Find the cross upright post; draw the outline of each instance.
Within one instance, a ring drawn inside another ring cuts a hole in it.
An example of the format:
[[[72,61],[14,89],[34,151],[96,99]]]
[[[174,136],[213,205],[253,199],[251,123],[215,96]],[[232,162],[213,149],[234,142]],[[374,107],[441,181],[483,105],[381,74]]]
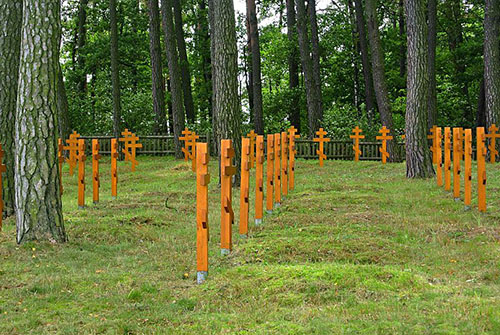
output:
[[[101,155],[99,154],[100,146],[100,145],[97,139],[93,139],[92,142],[92,158],[93,186],[93,203],[96,204],[99,202],[99,191],[100,185],[99,164],[99,159],[101,159]]]
[[[381,152],[382,158],[382,164],[386,164],[387,159],[389,158],[389,154],[387,151],[387,141],[393,139],[393,136],[389,136],[390,130],[384,126],[379,130],[379,133],[381,133],[381,136],[376,136],[377,141],[378,140],[382,140],[382,147],[378,150]]]
[[[471,188],[472,190],[472,129],[465,129],[464,140],[464,164],[465,168],[464,179],[464,204],[466,210],[470,209],[471,203],[472,193]]]
[[[485,160],[487,152],[485,144],[486,137],[484,127],[478,127],[476,135],[477,143],[477,170],[478,208],[479,212],[486,212],[486,175]]]
[[[274,200],[274,160],[275,156],[274,149],[274,134],[267,134],[267,174],[266,187],[267,185],[266,192],[266,211],[269,215],[273,210]]]
[[[116,199],[117,197],[117,187],[118,179],[117,162],[119,154],[118,151],[118,143],[116,138],[112,138],[114,139],[111,139],[111,182],[112,180],[111,187],[111,191],[112,199]]]
[[[233,159],[235,156],[235,151],[233,147],[232,140],[221,140],[221,158],[220,162],[221,166],[220,170],[221,172],[221,247],[221,255],[228,255],[232,249],[232,224],[234,224],[234,214],[232,206],[232,176],[236,174],[236,168],[233,164]]]
[[[454,198],[457,202],[460,198],[460,184],[461,162],[461,151],[460,149],[462,142],[460,137],[461,133],[459,128],[453,128],[453,190]]]
[[[256,171],[255,204],[255,224],[259,226],[262,222],[263,216],[263,198],[264,182],[263,175],[264,153],[264,138],[262,135],[258,135],[256,139]]]
[[[498,154],[498,150],[496,150],[496,138],[500,138],[500,133],[497,133],[499,129],[500,128],[497,128],[495,124],[493,124],[489,127],[488,132],[489,133],[484,136],[487,136],[485,137],[490,139],[489,142],[489,147],[490,159],[490,163],[495,163],[496,159],[496,157]]]
[[[295,184],[295,158],[296,152],[297,154],[295,140],[301,137],[299,136],[301,135],[296,134],[297,130],[293,125],[292,127],[290,127],[288,131],[289,135],[289,188],[290,190],[294,190]]]
[[[436,130],[436,171],[436,177],[437,185],[441,187],[442,185],[443,187],[443,174],[442,153],[442,130],[439,126]]]
[[[355,161],[357,162],[359,161],[359,157],[363,154],[362,153],[359,147],[359,141],[360,139],[364,139],[366,137],[363,135],[361,135],[362,129],[361,129],[357,126],[351,131],[355,134],[354,135],[350,135],[350,139],[354,139],[354,143],[353,148],[355,156]]]
[[[251,130],[247,135],[247,136],[250,140],[250,167],[253,168],[255,167],[255,147],[257,135],[254,130]]]
[[[78,156],[77,154],[78,162],[78,209],[85,209],[85,163],[86,159],[85,150],[85,140],[79,138],[78,143]]]
[[[184,136],[179,137],[179,140],[184,141],[184,148],[182,148],[182,152],[184,153],[184,160],[186,161],[190,158],[190,154],[189,147],[190,143],[189,143],[192,132],[186,127],[181,133]]]
[[[200,284],[204,282],[208,274],[208,245],[209,237],[208,214],[208,185],[210,182],[210,176],[208,172],[209,156],[207,143],[198,143],[196,151],[197,169],[197,191],[196,206],[197,234],[197,283]]]
[[[249,208],[249,176],[251,167],[250,158],[250,153],[251,149],[250,144],[250,138],[242,138],[241,157],[241,172],[240,195],[240,222],[239,226],[240,230],[240,237],[245,238],[248,236],[248,230]]]
[[[327,157],[324,153],[324,143],[329,142],[330,142],[330,138],[326,138],[325,135],[327,135],[327,132],[322,128],[321,128],[315,133],[318,137],[313,139],[314,142],[319,142],[319,148],[316,152],[319,157],[320,167],[323,167],[323,161],[327,159]]]
[[[446,192],[451,190],[451,128],[449,127],[445,127],[444,138],[444,162],[445,188]]]

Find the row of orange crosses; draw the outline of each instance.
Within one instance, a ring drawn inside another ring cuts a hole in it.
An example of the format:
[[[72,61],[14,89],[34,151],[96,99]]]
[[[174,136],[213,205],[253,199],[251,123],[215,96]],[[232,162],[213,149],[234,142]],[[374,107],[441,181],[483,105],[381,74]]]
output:
[[[136,159],[136,149],[144,147],[139,142],[138,144],[139,138],[135,134],[131,132],[127,129],[122,133],[123,138],[120,138],[119,141],[124,142],[124,149],[121,150],[125,155],[125,161],[131,162],[131,168],[132,172],[134,172],[137,164],[138,166],[138,162]]]
[[[186,129],[182,131],[183,136],[179,137],[179,140],[184,141],[184,148],[182,148],[182,152],[184,153],[184,160],[187,161],[188,159],[191,160],[192,164],[192,171],[196,173],[196,140],[200,138],[199,137],[194,131],[190,131],[188,128],[184,128]]]
[[[364,139],[366,137],[363,135],[361,135],[362,129],[360,129],[357,125],[353,130],[354,135],[350,135],[350,139],[354,139],[354,143],[353,148],[355,156],[355,160],[356,162],[359,161],[359,157],[362,153],[359,147],[359,141],[360,139]]]
[[[313,139],[314,142],[319,142],[319,148],[316,152],[319,157],[320,165],[320,167],[323,167],[323,160],[327,160],[327,156],[324,153],[324,143],[326,142],[330,142],[330,138],[326,138],[325,135],[327,135],[327,132],[322,128],[320,128],[315,134],[319,136],[318,137]]]
[[[393,136],[388,135],[390,132],[390,130],[384,126],[380,129],[379,133],[381,133],[381,136],[376,136],[377,141],[378,140],[382,140],[382,147],[379,149],[382,155],[382,162],[384,165],[389,157],[389,153],[387,151],[387,141],[393,139]]]
[[[3,164],[4,151],[2,150],[2,146],[0,143],[0,233],[2,229],[3,211],[4,204],[3,199],[3,185],[2,174],[6,172],[6,168],[5,164]]]

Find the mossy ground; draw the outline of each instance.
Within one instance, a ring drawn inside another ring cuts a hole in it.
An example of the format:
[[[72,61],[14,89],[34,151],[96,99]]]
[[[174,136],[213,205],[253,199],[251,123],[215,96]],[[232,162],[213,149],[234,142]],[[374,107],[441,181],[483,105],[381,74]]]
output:
[[[377,162],[328,161],[322,169],[316,161],[297,161],[296,188],[272,215],[266,215],[263,227],[251,225],[249,239],[240,240],[237,229],[239,190],[235,190],[233,199],[236,218],[233,253],[226,257],[219,256],[219,194],[216,161],[211,161],[210,208],[210,269],[208,281],[203,285],[196,285],[195,241],[195,180],[188,163],[165,157],[139,157],[140,165],[134,174],[127,163],[119,163],[119,198],[113,201],[110,195],[109,158],[101,161],[101,203],[92,205],[91,184],[87,186],[87,209],[77,210],[77,180],[64,169],[64,213],[69,242],[63,245],[32,243],[16,246],[13,218],[6,220],[0,238],[0,334],[147,334],[151,333],[200,334],[500,334],[500,165],[488,165],[488,213],[481,214],[474,208],[464,212],[463,203],[453,201],[452,195],[437,187],[434,180],[405,180],[403,163],[383,165]],[[253,186],[250,218],[253,223]],[[91,181],[88,161],[87,182]]]

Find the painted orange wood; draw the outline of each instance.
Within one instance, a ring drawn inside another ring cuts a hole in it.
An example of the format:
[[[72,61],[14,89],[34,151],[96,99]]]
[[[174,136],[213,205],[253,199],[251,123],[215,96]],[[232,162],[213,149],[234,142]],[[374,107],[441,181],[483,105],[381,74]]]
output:
[[[460,199],[460,184],[461,162],[461,147],[462,143],[461,138],[461,132],[459,128],[453,128],[453,194],[455,199]]]
[[[241,155],[241,171],[240,194],[240,215],[239,232],[241,237],[247,237],[248,235],[249,206],[249,181],[251,165],[250,161],[251,141],[249,138],[242,138]]]
[[[232,206],[232,176],[236,174],[236,168],[233,164],[233,158],[235,157],[235,153],[232,142],[231,140],[221,140],[221,158],[220,162],[221,166],[220,168],[221,174],[221,251],[222,255],[226,255],[230,253],[232,249],[232,224],[234,224],[234,214]]]
[[[443,171],[442,150],[442,130],[439,126],[436,130],[436,169],[437,185],[441,187],[442,185],[443,187]]]
[[[319,157],[320,167],[323,167],[323,160],[327,160],[327,156],[324,153],[324,143],[330,141],[330,138],[323,137],[328,133],[322,129],[324,128],[320,128],[316,133],[317,136],[318,134],[318,138],[314,138],[313,141],[315,142],[319,142],[319,150],[316,152]]]
[[[282,132],[281,135],[281,172],[282,178],[281,182],[282,188],[282,193],[285,198],[288,194],[288,155],[289,151],[288,146],[288,137],[287,132]]]
[[[189,160],[187,159],[191,159],[191,153],[189,149],[190,145],[190,138],[192,134],[192,133],[187,127],[181,132],[184,136],[179,137],[179,140],[184,141],[184,147],[182,150],[184,154],[184,160],[187,161]]]
[[[477,149],[477,179],[478,187],[477,185],[478,193],[478,210],[482,212],[486,212],[486,169],[485,163],[487,151],[486,149],[485,142],[486,139],[484,127],[478,127],[476,135],[477,143],[476,147]]]
[[[262,135],[258,135],[256,139],[256,182],[255,193],[256,191],[255,200],[255,224],[258,225],[262,223],[263,215],[263,202],[264,180],[263,176],[264,152],[264,138]]]
[[[196,153],[197,179],[197,198],[196,202],[197,206],[197,272],[198,270],[197,279],[198,283],[202,283],[205,279],[208,273],[208,245],[209,237],[208,214],[208,186],[210,182],[210,176],[208,172],[209,156],[207,143],[197,143]]]
[[[275,199],[275,203],[279,206],[281,202],[281,173],[280,175],[281,167],[281,135],[278,133],[274,135],[274,152],[275,156],[274,165],[274,185]]]
[[[179,137],[179,140],[185,141],[185,145],[182,149],[182,150],[185,156],[185,161],[190,160],[191,160],[192,164],[192,171],[196,173],[196,142],[199,138],[199,134],[198,136],[193,130],[193,132],[189,131],[187,128],[182,132],[185,136]]]
[[[381,136],[376,136],[377,141],[378,140],[382,140],[382,147],[378,150],[381,152],[382,156],[382,164],[386,164],[388,157],[389,159],[389,154],[387,151],[387,141],[393,139],[393,136],[389,136],[390,130],[383,126],[379,131],[380,134],[381,132]]]
[[[117,170],[118,148],[118,143],[116,138],[112,138],[114,139],[111,139],[111,190],[112,198],[116,200],[117,194],[118,172]]]
[[[267,137],[267,178],[266,201],[266,209],[268,213],[272,212],[273,208],[274,200],[274,162],[275,158],[274,147],[274,134],[268,134]]]
[[[451,188],[451,131],[450,127],[445,127],[444,138],[444,160],[445,190],[450,192]]]
[[[359,161],[359,157],[363,154],[362,153],[359,147],[359,141],[360,139],[364,139],[366,137],[363,135],[361,135],[362,129],[361,129],[357,126],[351,131],[355,134],[354,135],[350,135],[350,139],[354,139],[354,143],[353,148],[355,156],[355,161],[357,162]]]
[[[289,188],[290,190],[294,190],[295,184],[295,164],[296,146],[295,141],[296,139],[300,138],[300,135],[296,134],[297,130],[293,125],[292,127],[290,127],[288,131],[289,135]]]
[[[472,190],[472,133],[472,129],[466,129],[464,139],[464,163],[465,167],[464,180],[464,203],[467,208],[471,206]]]
[[[79,138],[78,143],[78,156],[77,154],[78,162],[78,207],[82,210],[85,206],[85,163],[86,159],[85,152],[85,140]]]
[[[99,143],[97,139],[93,139],[92,142],[92,160],[93,182],[93,203],[96,204],[99,202],[99,190],[100,186],[99,167],[99,158],[100,160],[101,156],[99,153],[100,147]]]
[[[63,154],[64,148],[63,142],[62,139],[58,139],[58,160],[59,178],[59,182],[60,192],[62,196],[64,190],[62,180],[63,176],[62,175],[62,166],[65,159]]]
[[[500,138],[500,133],[498,133],[498,129],[495,124],[493,124],[489,127],[488,131],[490,132],[486,135],[486,138],[489,138],[489,145],[490,159],[490,163],[495,163],[498,152],[496,149],[496,138]]]
[[[436,140],[435,135],[436,137],[436,131],[437,127],[435,124],[430,130],[430,135],[427,136],[427,138],[432,140],[432,144],[430,148],[432,155],[433,164],[437,164],[436,153]]]
[[[125,161],[131,162],[131,171],[135,173],[135,169],[139,162],[136,159],[136,149],[144,147],[139,142],[138,144],[139,138],[135,134],[131,132],[127,129],[122,133],[123,138],[120,138],[119,141],[124,142],[124,149],[121,150],[125,155]]]
[[[66,162],[68,163],[69,167],[69,172],[70,176],[73,176],[75,167],[76,167],[77,163],[78,142],[80,135],[75,131],[68,137],[70,138],[65,141],[67,145],[62,148],[68,152],[68,158],[66,158]]]
[[[3,163],[4,152],[2,148],[2,146],[0,143],[0,232],[2,231],[3,211],[4,207],[3,196],[3,181],[2,174],[6,172],[6,167]]]
[[[255,167],[255,154],[256,146],[255,148],[256,143],[256,139],[257,135],[254,130],[251,130],[247,135],[247,136],[250,140],[250,167],[253,168]]]

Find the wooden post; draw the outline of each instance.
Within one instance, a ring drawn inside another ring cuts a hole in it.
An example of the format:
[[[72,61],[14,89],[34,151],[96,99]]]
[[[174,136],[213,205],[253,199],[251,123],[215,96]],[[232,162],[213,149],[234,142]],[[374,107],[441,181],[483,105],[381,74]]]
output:
[[[62,141],[63,140],[59,138],[58,141],[58,161],[59,175],[59,180],[60,192],[62,196],[64,190],[62,180],[63,176],[62,175],[62,166],[65,159],[63,154],[64,146]]]
[[[443,175],[442,148],[442,130],[439,126],[436,130],[436,150],[436,169],[437,185],[441,187],[443,186]]]
[[[376,136],[377,141],[378,140],[382,140],[382,147],[378,150],[381,152],[382,156],[382,164],[386,164],[387,159],[389,158],[389,154],[387,151],[387,140],[392,140],[394,136],[389,136],[390,130],[383,126],[379,131],[381,134],[381,136]]]
[[[436,153],[436,140],[435,135],[436,137],[436,131],[437,127],[435,124],[430,130],[430,135],[427,136],[427,138],[432,140],[432,144],[430,148],[432,155],[433,164],[437,164]]]
[[[112,138],[114,139],[111,139],[111,191],[112,199],[116,199],[117,197],[117,185],[118,179],[117,164],[117,160],[119,155],[118,150],[118,143],[116,138]]]
[[[300,137],[300,135],[296,134],[297,130],[294,126],[293,126],[288,129],[289,135],[289,188],[290,190],[294,190],[295,184],[295,162],[296,148],[295,139],[301,138]]]
[[[93,138],[92,143],[92,151],[93,183],[93,203],[96,204],[99,202],[99,189],[100,185],[99,168],[99,158],[100,160],[101,156],[99,153],[100,146],[98,140]]]
[[[266,210],[268,214],[272,213],[274,201],[274,159],[275,155],[274,150],[274,134],[267,134],[267,173],[266,206]]]
[[[461,165],[460,167],[461,161],[461,149],[460,149],[462,142],[460,138],[461,133],[459,128],[453,128],[453,192],[455,201],[458,201],[460,198],[460,181]]]
[[[86,159],[85,152],[85,140],[79,138],[78,143],[78,199],[78,205],[79,209],[85,209],[85,163]]]
[[[208,172],[209,156],[207,143],[198,143],[196,148],[197,172],[197,283],[200,284],[204,282],[208,274],[208,244],[209,238],[208,215],[208,186],[210,182],[210,176]]]
[[[68,140],[66,140],[67,145],[62,148],[68,152],[68,158],[65,160],[68,162],[69,168],[69,172],[70,176],[73,176],[74,172],[74,168],[76,167],[77,161],[78,144],[78,140],[80,136],[75,130],[74,132],[70,135]]]
[[[495,124],[493,124],[489,127],[488,131],[490,132],[486,135],[486,138],[490,138],[489,142],[490,162],[491,163],[495,163],[498,152],[496,149],[496,138],[500,138],[500,134],[496,132],[500,129],[498,129]]]
[[[444,164],[445,184],[445,190],[450,192],[451,188],[451,131],[450,127],[445,127],[444,140],[444,154],[445,152],[444,160]]]
[[[464,150],[465,154],[464,161],[465,168],[464,181],[464,202],[466,210],[470,209],[471,203],[472,193],[471,189],[472,179],[472,129],[466,129],[464,139],[464,146],[465,146]]]
[[[254,130],[251,130],[250,133],[247,134],[247,136],[250,140],[250,167],[253,168],[255,167],[255,154],[256,146],[255,148],[256,143],[256,139],[257,135]]]
[[[465,133],[463,128],[461,127],[459,127],[459,139],[460,143],[459,148],[460,160],[464,160],[465,153],[464,151]]]
[[[191,155],[192,167],[192,171],[196,173],[196,148],[197,150],[196,142],[199,138],[199,134],[198,136],[193,130],[193,132],[191,136],[191,145],[192,151]]]
[[[282,142],[281,151],[281,172],[282,178],[281,182],[282,188],[282,193],[284,199],[288,194],[288,151],[289,153],[288,146],[288,137],[287,132],[282,132],[281,135],[281,144]]]
[[[125,155],[125,161],[131,161],[131,172],[135,172],[136,165],[138,165],[138,161],[136,159],[136,148],[143,148],[142,144],[138,143],[139,139],[135,134],[131,132],[126,128],[125,131],[121,133],[124,137],[118,140],[124,142],[124,149],[121,150]]]
[[[276,207],[279,207],[281,203],[281,177],[280,173],[281,167],[280,165],[281,161],[281,135],[278,133],[274,135],[274,152],[275,156],[274,165],[274,185],[275,199],[275,203]]]
[[[484,127],[478,127],[476,136],[477,138],[477,163],[478,201],[478,210],[481,212],[486,212],[486,179],[485,160],[487,152],[485,145],[485,131]]]
[[[179,140],[184,141],[184,147],[182,150],[184,154],[184,160],[187,161],[190,159],[189,143],[190,135],[193,133],[186,127],[182,132],[182,134],[185,136],[179,137]]]
[[[3,162],[4,152],[2,148],[2,146],[0,143],[0,232],[2,231],[3,211],[4,207],[3,196],[3,181],[2,174],[6,172],[6,166]]]
[[[262,135],[258,135],[256,139],[256,189],[255,187],[256,192],[255,201],[255,224],[259,226],[262,222],[263,216],[263,185],[264,181],[263,176],[264,151],[264,138]]]
[[[323,137],[328,133],[322,129],[324,128],[320,128],[316,133],[318,136],[318,138],[314,138],[313,141],[315,142],[319,142],[319,150],[316,151],[316,153],[319,157],[320,167],[323,167],[323,161],[327,159],[327,157],[324,153],[324,144],[325,142],[329,142],[330,140],[329,138]]]
[[[232,140],[221,140],[221,169],[220,167],[221,175],[221,254],[226,255],[230,253],[232,249],[232,225],[234,222],[234,213],[232,207],[232,176],[236,174],[236,168],[232,163],[235,153],[232,143]]]
[[[250,155],[251,147],[249,138],[242,138],[241,165],[241,172],[240,195],[240,221],[239,225],[240,237],[245,238],[248,236],[248,229],[249,207],[249,177],[251,166],[250,159]]]
[[[359,141],[360,139],[364,139],[366,137],[363,135],[361,135],[362,129],[361,129],[357,126],[351,131],[355,134],[354,135],[350,135],[350,139],[354,139],[354,143],[353,148],[355,156],[355,161],[358,162],[359,160],[359,156],[363,154],[362,153],[359,147]]]

